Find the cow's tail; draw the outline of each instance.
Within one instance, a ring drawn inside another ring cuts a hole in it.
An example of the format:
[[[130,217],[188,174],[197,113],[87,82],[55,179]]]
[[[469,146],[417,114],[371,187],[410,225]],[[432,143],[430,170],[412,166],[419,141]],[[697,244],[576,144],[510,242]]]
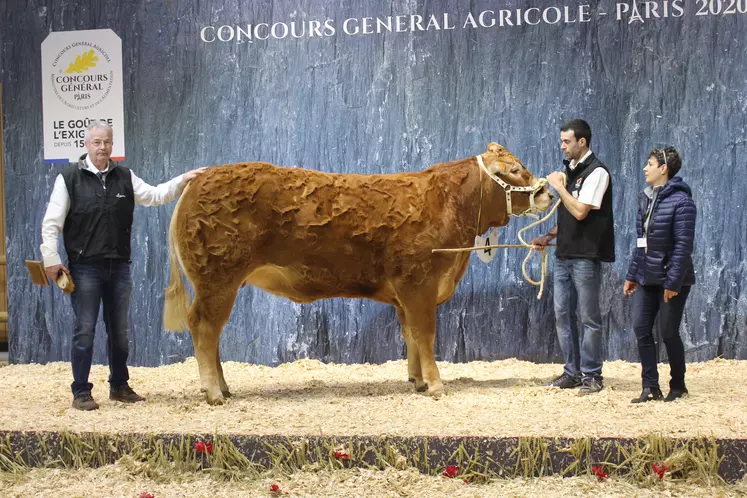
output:
[[[190,298],[182,278],[181,271],[181,261],[176,242],[176,225],[180,205],[187,189],[186,188],[175,208],[170,222],[169,235],[170,273],[170,281],[165,294],[165,301],[163,315],[163,323],[165,328],[170,331],[177,332],[181,332],[187,330],[187,315],[190,304]]]

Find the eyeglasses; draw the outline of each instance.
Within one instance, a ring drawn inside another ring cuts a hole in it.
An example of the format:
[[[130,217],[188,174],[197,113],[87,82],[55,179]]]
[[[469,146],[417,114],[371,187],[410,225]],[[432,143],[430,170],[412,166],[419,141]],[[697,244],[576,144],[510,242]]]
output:
[[[103,141],[99,140],[95,140],[90,142],[93,147],[97,148],[103,145],[103,146],[107,148],[112,146],[113,142],[109,140],[105,140]]]

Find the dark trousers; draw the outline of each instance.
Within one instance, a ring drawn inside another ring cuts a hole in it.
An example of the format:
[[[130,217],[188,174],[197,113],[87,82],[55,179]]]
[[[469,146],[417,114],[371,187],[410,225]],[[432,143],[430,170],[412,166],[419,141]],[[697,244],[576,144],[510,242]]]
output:
[[[110,371],[109,381],[111,390],[118,390],[128,385],[129,374],[126,362],[129,354],[128,323],[128,316],[132,282],[129,262],[117,260],[106,260],[101,262],[91,263],[72,263],[68,266],[76,289],[70,296],[74,315],[74,327],[71,356],[73,375],[72,392],[74,396],[90,394],[93,384],[88,381],[92,362],[95,328],[101,303],[103,306],[103,317],[107,334],[107,353]]]
[[[642,384],[644,388],[659,388],[659,378],[657,368],[657,350],[653,332],[654,322],[658,313],[664,343],[669,360],[671,377],[670,384],[670,389],[685,389],[685,383],[684,379],[686,370],[684,348],[679,332],[685,304],[690,291],[690,286],[684,286],[678,295],[670,299],[668,303],[664,303],[664,288],[660,286],[639,286],[634,295],[634,331],[636,336],[642,369]]]

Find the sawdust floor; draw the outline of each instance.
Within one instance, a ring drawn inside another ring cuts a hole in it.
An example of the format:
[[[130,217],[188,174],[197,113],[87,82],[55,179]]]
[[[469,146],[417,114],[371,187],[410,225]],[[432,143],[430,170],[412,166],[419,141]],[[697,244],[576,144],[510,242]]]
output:
[[[224,363],[225,376],[234,395],[224,406],[208,407],[201,392],[196,361],[192,357],[183,363],[155,368],[131,368],[131,385],[148,401],[133,405],[108,401],[107,366],[94,366],[91,375],[95,397],[102,407],[91,413],[71,409],[70,363],[53,363],[45,365],[11,365],[0,368],[0,430],[55,430],[117,432],[234,433],[300,435],[370,435],[591,436],[638,436],[652,434],[677,437],[696,436],[747,438],[747,361],[723,360],[689,364],[686,379],[691,395],[672,403],[655,402],[633,405],[629,400],[640,393],[640,364],[617,361],[604,364],[606,388],[596,395],[577,396],[576,391],[542,387],[543,383],[562,371],[561,365],[531,363],[515,360],[459,364],[439,363],[447,394],[438,401],[415,391],[407,380],[406,361],[395,361],[380,365],[339,365],[307,360],[270,367],[231,362]],[[660,365],[661,378],[668,380],[668,365]]]
[[[541,497],[545,498],[590,497],[650,498],[663,496],[696,498],[703,497],[734,497],[747,495],[747,485],[744,481],[731,485],[713,487],[663,481],[644,487],[639,487],[628,482],[609,479],[601,483],[590,477],[495,480],[487,484],[465,484],[461,480],[425,476],[411,469],[400,471],[391,469],[380,471],[357,469],[315,472],[298,472],[289,476],[265,477],[234,482],[221,482],[208,477],[191,475],[167,480],[147,478],[129,473],[121,464],[95,469],[83,469],[79,471],[39,469],[20,475],[0,474],[0,487],[3,497],[121,497],[136,498],[146,491],[156,498],[175,497],[266,497],[277,496],[342,498],[357,497],[397,498],[406,497]],[[280,493],[270,493],[270,488],[274,483],[280,487]]]

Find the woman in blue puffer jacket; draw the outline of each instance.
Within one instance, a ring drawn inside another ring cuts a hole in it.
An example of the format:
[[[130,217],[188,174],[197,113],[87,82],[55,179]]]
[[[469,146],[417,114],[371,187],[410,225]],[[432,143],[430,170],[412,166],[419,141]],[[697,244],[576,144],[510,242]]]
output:
[[[694,233],[697,213],[690,188],[677,174],[681,167],[681,158],[674,147],[652,150],[643,170],[648,186],[640,197],[637,221],[637,241],[624,286],[624,295],[635,295],[633,305],[634,327],[642,368],[642,394],[631,402],[636,403],[662,399],[657,370],[657,352],[653,332],[654,321],[658,313],[663,333],[663,338],[670,364],[670,390],[664,401],[672,401],[688,393],[685,383],[685,361],[684,348],[679,332],[685,304],[690,291],[690,287],[695,281],[692,260]]]

